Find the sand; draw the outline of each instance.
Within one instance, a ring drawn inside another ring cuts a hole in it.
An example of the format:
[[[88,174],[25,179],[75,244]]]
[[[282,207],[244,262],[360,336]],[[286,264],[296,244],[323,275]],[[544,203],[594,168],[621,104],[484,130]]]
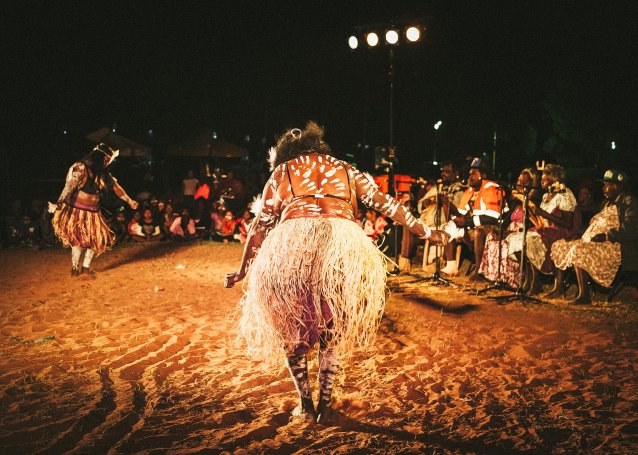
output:
[[[0,252],[0,453],[408,453],[638,453],[638,342],[635,329],[638,310],[623,297],[609,304],[598,294],[592,307],[572,307],[565,301],[500,304],[472,293],[472,287],[444,288],[421,282],[418,274],[390,278],[387,310],[374,346],[369,353],[356,354],[337,380],[332,418],[325,426],[289,416],[297,403],[295,390],[285,370],[266,372],[233,344],[231,317],[242,289],[222,289],[223,275],[237,267],[241,254],[240,244],[162,244],[117,248],[94,260],[98,277],[70,278],[69,250],[33,250]],[[310,374],[316,379],[314,355]]]

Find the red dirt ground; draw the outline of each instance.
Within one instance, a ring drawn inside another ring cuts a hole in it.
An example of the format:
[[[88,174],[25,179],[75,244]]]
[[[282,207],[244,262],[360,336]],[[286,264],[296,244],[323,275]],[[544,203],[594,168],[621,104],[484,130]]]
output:
[[[638,453],[638,342],[635,329],[638,310],[624,298],[607,305],[599,295],[591,307],[570,307],[565,300],[530,305],[516,302],[505,305],[472,294],[471,288],[443,288],[420,282],[417,274],[390,278],[387,311],[372,351],[355,356],[340,375],[334,397],[334,414],[327,426],[289,417],[297,396],[285,370],[266,372],[233,344],[231,318],[242,289],[222,289],[223,274],[236,268],[241,255],[240,245],[204,244],[181,245],[163,244],[118,248],[95,260],[97,279],[69,277],[70,252],[63,250],[1,252],[0,260],[0,453],[320,453]],[[311,363],[311,375],[316,376],[316,362]]]

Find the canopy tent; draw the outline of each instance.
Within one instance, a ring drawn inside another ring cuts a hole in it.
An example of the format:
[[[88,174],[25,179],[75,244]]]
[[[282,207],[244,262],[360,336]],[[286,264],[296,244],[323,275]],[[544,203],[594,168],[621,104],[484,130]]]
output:
[[[137,156],[146,156],[151,155],[152,149],[147,146],[139,144],[114,132],[112,132],[110,128],[104,127],[87,135],[86,138],[96,143],[105,143],[111,147],[120,151],[120,156],[132,157]]]
[[[239,158],[248,155],[248,150],[226,141],[219,139],[212,139],[210,133],[207,131],[192,139],[169,149],[169,154],[175,156],[194,157],[207,158],[205,157],[220,158]]]

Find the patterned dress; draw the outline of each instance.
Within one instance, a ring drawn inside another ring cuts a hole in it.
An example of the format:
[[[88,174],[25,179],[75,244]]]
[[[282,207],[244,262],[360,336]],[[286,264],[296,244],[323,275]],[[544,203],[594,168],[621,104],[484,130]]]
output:
[[[574,266],[584,269],[596,282],[605,287],[610,287],[618,271],[621,261],[620,243],[607,241],[601,242],[591,242],[592,238],[599,234],[606,234],[613,229],[618,229],[620,225],[617,207],[612,204],[608,204],[597,214],[591,220],[588,228],[580,239],[572,241],[558,240],[551,247],[551,257],[556,267],[563,270]]]
[[[579,230],[581,226],[580,212],[576,210],[577,208],[577,202],[575,197],[569,188],[565,188],[565,192],[555,193],[547,193],[543,196],[540,208],[549,213],[556,216],[561,216],[561,212],[574,212],[572,227],[568,228],[562,227],[550,222],[545,226],[538,227],[530,229],[527,234],[526,247],[526,255],[535,268],[546,274],[551,274],[553,270],[550,255],[551,246],[557,240],[566,238]],[[510,253],[521,251],[522,247],[522,233],[519,233],[510,240]]]
[[[520,281],[520,262],[516,260],[511,249],[511,244],[510,239],[514,238],[523,227],[522,219],[524,214],[520,205],[513,209],[510,218],[510,224],[506,230],[515,232],[501,240],[501,253],[500,280],[505,283],[514,288],[518,288]],[[483,274],[485,278],[491,281],[496,281],[499,277],[499,267],[498,234],[493,233],[489,233],[486,240],[484,254],[480,266],[479,273]]]

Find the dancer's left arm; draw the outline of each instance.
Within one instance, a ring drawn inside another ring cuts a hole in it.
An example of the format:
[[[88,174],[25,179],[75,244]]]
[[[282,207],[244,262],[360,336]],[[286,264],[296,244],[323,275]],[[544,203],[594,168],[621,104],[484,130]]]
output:
[[[131,209],[135,210],[139,206],[138,202],[129,197],[125,191],[119,184],[115,178],[111,176],[113,184],[113,190],[116,195],[121,199],[128,203]]]
[[[275,170],[265,186],[258,210],[255,217],[250,225],[244,250],[240,267],[238,271],[226,274],[224,286],[227,288],[233,287],[235,283],[241,281],[246,275],[252,261],[257,254],[264,240],[270,231],[276,224],[279,219],[282,200],[278,192],[278,184],[282,176],[282,168],[280,167]]]

